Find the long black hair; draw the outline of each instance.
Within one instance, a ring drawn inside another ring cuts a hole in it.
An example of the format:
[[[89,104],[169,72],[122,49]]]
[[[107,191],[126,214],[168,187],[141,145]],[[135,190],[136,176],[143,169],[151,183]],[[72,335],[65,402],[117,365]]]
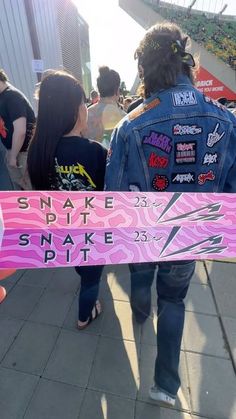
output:
[[[33,188],[44,190],[50,189],[50,185],[55,173],[54,162],[57,147],[61,138],[72,130],[76,123],[80,106],[85,100],[85,93],[78,80],[71,75],[63,71],[55,71],[44,78],[40,85],[38,113],[36,128],[29,148],[28,157],[28,170]]]

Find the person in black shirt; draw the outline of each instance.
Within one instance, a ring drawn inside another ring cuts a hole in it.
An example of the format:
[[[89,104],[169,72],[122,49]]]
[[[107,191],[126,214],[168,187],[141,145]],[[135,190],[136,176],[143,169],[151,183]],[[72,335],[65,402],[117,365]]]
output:
[[[82,137],[81,132],[86,128],[87,120],[87,111],[85,94],[77,79],[63,71],[55,71],[44,78],[41,84],[39,93],[38,116],[35,132],[29,148],[28,159],[28,170],[33,188],[39,190],[89,191],[98,190],[103,190],[107,150],[99,143]],[[81,285],[79,299],[78,328],[83,329],[101,313],[101,305],[97,299],[99,288],[99,283],[103,266],[75,267],[81,278]]]
[[[16,190],[17,189],[29,189],[30,185],[25,174],[27,155],[27,150],[29,142],[32,136],[33,129],[35,124],[35,117],[33,109],[27,98],[18,90],[9,83],[8,78],[4,71],[0,68],[0,138],[4,146],[7,150],[7,165],[10,176]]]

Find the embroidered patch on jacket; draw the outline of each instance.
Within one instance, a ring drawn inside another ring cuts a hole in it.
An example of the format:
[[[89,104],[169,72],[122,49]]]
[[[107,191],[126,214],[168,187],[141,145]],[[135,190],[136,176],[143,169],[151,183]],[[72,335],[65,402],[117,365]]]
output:
[[[218,154],[216,153],[205,153],[204,157],[203,158],[202,164],[205,165],[215,164],[218,163]]]
[[[156,153],[152,152],[149,157],[148,166],[152,168],[166,168],[168,164],[169,160],[167,157],[157,155]]]
[[[212,170],[211,170],[206,173],[202,173],[199,175],[198,176],[198,184],[201,185],[205,184],[207,180],[208,181],[213,181],[215,179],[215,175]]]
[[[200,127],[196,125],[183,125],[177,124],[173,126],[173,135],[181,135],[179,136],[186,135],[196,135],[203,132],[202,127]]]
[[[172,143],[171,145],[172,139],[166,135],[165,134],[153,131],[151,131],[150,135],[144,137],[143,142],[144,144],[148,144],[157,148],[167,153],[168,154],[171,152],[172,148]]]
[[[219,108],[224,111],[226,110],[226,107],[220,103],[216,100],[204,95],[204,98],[205,102],[213,105]]]
[[[163,191],[167,188],[169,184],[169,180],[168,180],[167,176],[163,175],[155,175],[154,179],[153,177],[152,185],[155,190],[159,191]]]
[[[195,92],[191,90],[187,91],[181,91],[173,93],[172,94],[173,104],[175,107],[184,106],[189,106],[196,105],[197,103]]]
[[[141,190],[140,186],[137,184],[129,184],[128,190],[131,192],[140,192]]]
[[[218,142],[222,139],[225,134],[225,132],[219,133],[218,130],[220,126],[220,123],[217,123],[215,127],[213,132],[209,133],[208,134],[207,141],[207,145],[208,147],[212,147]]]
[[[196,163],[197,155],[197,145],[195,141],[191,141],[193,142],[179,142],[175,143],[175,163],[178,164],[192,164]]]
[[[171,178],[171,182],[174,184],[191,184],[195,183],[195,173],[193,172],[189,172],[187,173],[172,173]]]
[[[161,102],[159,98],[154,99],[154,100],[147,104],[143,104],[136,109],[135,109],[128,114],[128,118],[130,121],[135,119],[141,115],[142,114],[154,108],[160,104]]]

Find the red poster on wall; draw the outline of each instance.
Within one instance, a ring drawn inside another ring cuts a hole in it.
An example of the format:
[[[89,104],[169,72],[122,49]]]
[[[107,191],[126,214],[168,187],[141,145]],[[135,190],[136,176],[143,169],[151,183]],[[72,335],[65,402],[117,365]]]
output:
[[[227,98],[229,100],[236,100],[236,91],[234,91],[228,88],[225,84],[215,77],[208,71],[202,67],[200,67],[197,77],[197,84],[196,82],[197,87],[201,92],[210,97],[214,99],[219,99],[217,98],[223,97]]]

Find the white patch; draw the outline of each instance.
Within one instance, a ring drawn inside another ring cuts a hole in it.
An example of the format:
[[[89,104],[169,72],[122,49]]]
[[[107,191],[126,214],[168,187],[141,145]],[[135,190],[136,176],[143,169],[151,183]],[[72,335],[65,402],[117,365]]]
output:
[[[175,106],[189,106],[196,105],[197,103],[197,101],[196,96],[194,91],[180,91],[172,94],[174,107]]]
[[[212,154],[210,153],[206,153],[204,156],[203,161],[203,165],[207,165],[209,166],[211,164],[218,163],[218,154],[216,153]]]
[[[186,135],[195,135],[201,133],[202,133],[202,127],[200,127],[196,125],[185,125],[175,124],[173,128],[173,134],[176,135],[181,135],[179,136]]]
[[[209,147],[213,147],[215,144],[221,140],[225,133],[226,132],[218,133],[217,131],[220,125],[218,122],[215,127],[213,132],[208,134],[207,142],[207,146]]]

